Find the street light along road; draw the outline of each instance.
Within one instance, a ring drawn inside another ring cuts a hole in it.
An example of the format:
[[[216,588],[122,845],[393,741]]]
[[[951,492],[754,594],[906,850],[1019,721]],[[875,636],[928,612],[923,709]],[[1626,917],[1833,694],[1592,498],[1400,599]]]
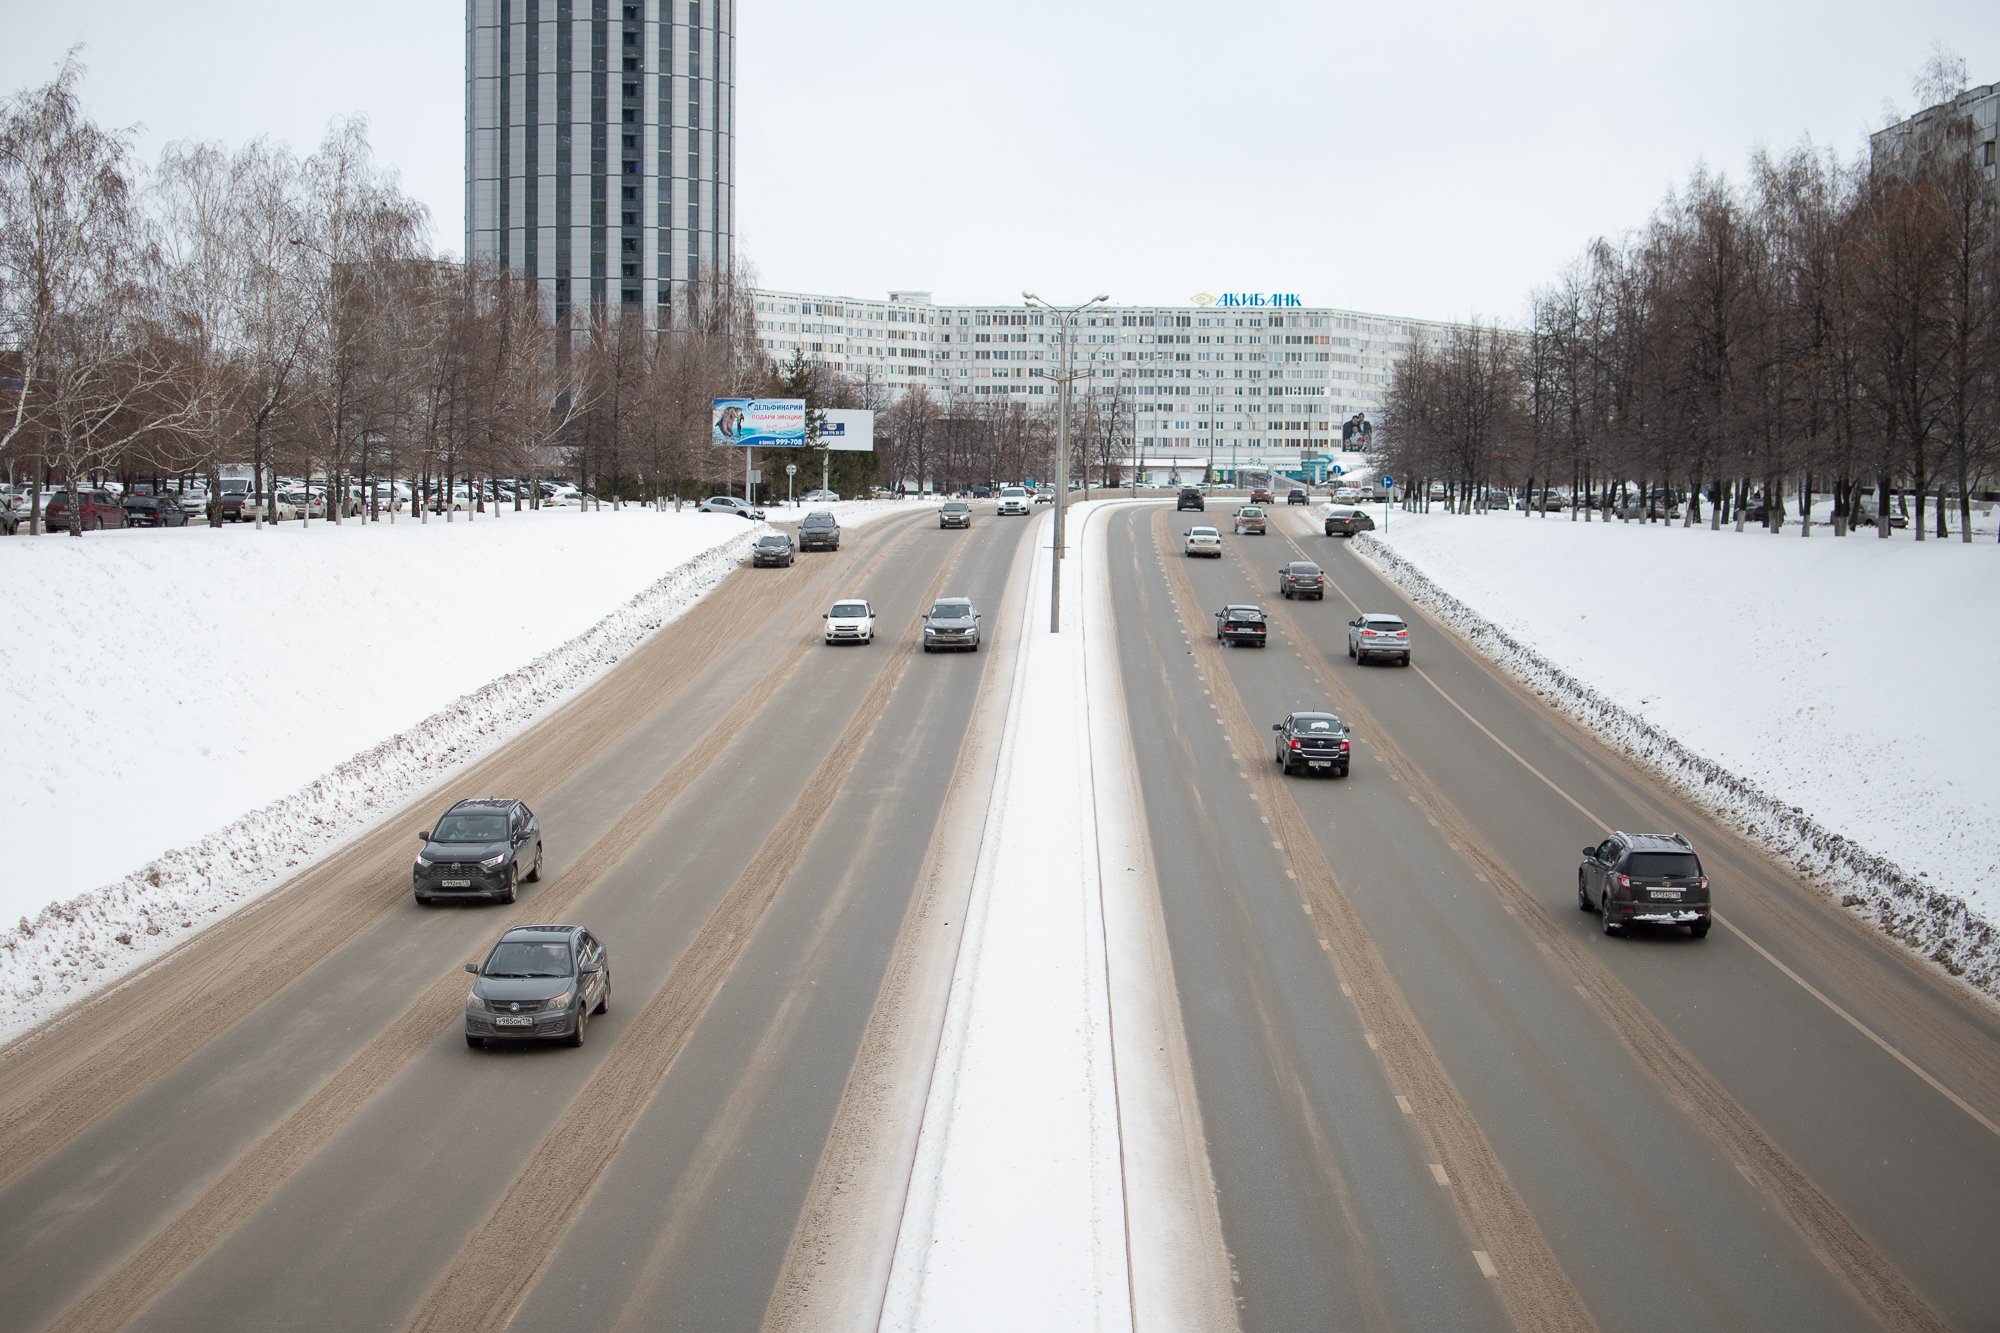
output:
[[[1068,478],[1068,399],[1070,382],[1074,378],[1069,369],[1070,326],[1082,311],[1109,301],[1109,294],[1101,294],[1074,307],[1056,307],[1033,293],[1023,291],[1024,302],[1032,308],[1040,308],[1057,316],[1060,333],[1060,369],[1055,378],[1059,389],[1059,435],[1056,459],[1054,529],[1050,610],[1050,633],[1060,633],[1060,596],[1061,562],[1065,547],[1065,518]],[[1037,371],[1043,378],[1050,378],[1045,372]]]

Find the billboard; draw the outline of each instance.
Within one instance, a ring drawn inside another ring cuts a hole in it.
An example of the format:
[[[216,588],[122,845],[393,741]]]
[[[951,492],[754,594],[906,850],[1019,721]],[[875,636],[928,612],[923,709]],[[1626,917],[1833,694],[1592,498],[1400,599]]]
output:
[[[873,452],[874,414],[873,410],[829,409],[824,412],[817,443],[825,449],[832,451]]]
[[[733,447],[801,447],[805,444],[806,410],[803,399],[717,398],[712,400],[712,445]]]

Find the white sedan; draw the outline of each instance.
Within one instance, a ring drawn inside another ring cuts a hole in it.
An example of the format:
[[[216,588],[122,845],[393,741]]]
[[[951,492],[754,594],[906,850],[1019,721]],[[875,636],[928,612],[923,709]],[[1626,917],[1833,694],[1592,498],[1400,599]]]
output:
[[[849,598],[837,601],[825,615],[824,642],[830,644],[841,642],[858,642],[872,645],[875,614],[867,600]]]
[[[1219,530],[1213,527],[1201,526],[1186,530],[1184,553],[1188,557],[1199,556],[1221,558],[1224,551]]]
[[[842,498],[838,493],[824,489],[817,489],[806,494],[802,498],[805,502],[820,503],[837,502]]]

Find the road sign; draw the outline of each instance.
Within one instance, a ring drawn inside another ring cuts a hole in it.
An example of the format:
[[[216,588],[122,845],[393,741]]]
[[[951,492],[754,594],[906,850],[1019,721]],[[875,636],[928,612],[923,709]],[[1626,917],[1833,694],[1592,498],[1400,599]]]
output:
[[[1386,489],[1393,487],[1394,479],[1392,475],[1384,474],[1378,478],[1378,485]]]
[[[1341,466],[1337,465],[1330,465],[1327,470],[1329,475],[1338,476],[1345,474]]]
[[[788,477],[795,476],[798,470],[796,465],[787,463],[785,470]]]

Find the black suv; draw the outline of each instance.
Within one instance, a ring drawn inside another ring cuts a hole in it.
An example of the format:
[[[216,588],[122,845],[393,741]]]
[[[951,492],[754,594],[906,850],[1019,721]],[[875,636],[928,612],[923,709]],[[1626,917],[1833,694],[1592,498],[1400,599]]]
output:
[[[1326,772],[1343,779],[1348,774],[1351,761],[1351,742],[1347,726],[1337,715],[1327,712],[1293,712],[1271,728],[1277,733],[1275,760],[1287,775],[1299,772]]]
[[[485,898],[507,903],[515,902],[518,883],[540,881],[543,847],[538,821],[522,801],[500,797],[458,801],[441,816],[432,829],[418,834],[425,844],[412,865],[413,890],[416,901],[425,906],[445,897]]]
[[[774,566],[779,567],[789,567],[793,564],[794,550],[790,537],[780,533],[772,533],[758,537],[752,547],[752,567]]]
[[[1216,636],[1219,641],[1231,644],[1253,644],[1260,647],[1266,646],[1268,641],[1268,627],[1264,613],[1259,607],[1239,604],[1227,606],[1215,614],[1217,627]]]
[[[1616,830],[1597,846],[1583,849],[1577,884],[1578,908],[1602,913],[1604,933],[1616,936],[1632,923],[1686,925],[1695,939],[1705,937],[1711,926],[1710,886],[1690,841],[1682,834],[1636,834]]]
[[[798,551],[819,550],[838,551],[840,542],[840,531],[836,516],[831,511],[812,511],[805,515],[800,525],[797,545]]]
[[[1205,511],[1205,498],[1196,487],[1181,487],[1178,493],[1176,511],[1189,510]]]
[[[1293,561],[1279,569],[1279,591],[1284,598],[1307,597],[1317,600],[1323,600],[1325,595],[1324,572],[1317,564],[1309,561]]]
[[[476,977],[466,1002],[465,1035],[468,1047],[482,1048],[490,1041],[558,1038],[574,1048],[583,1044],[588,1015],[607,1011],[611,980],[608,950],[583,926],[565,924],[517,926],[505,932],[482,963],[464,965]]]

